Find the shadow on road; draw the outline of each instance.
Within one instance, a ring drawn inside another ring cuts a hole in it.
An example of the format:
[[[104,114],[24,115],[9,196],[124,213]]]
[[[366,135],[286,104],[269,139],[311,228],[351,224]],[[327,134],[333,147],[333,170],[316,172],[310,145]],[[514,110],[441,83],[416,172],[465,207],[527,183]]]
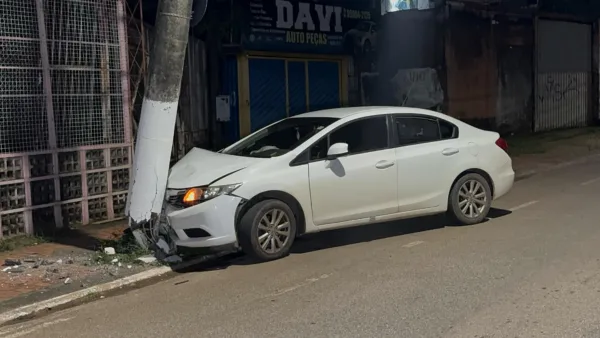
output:
[[[340,229],[305,235],[297,239],[291,251],[291,255],[301,254],[372,241],[416,233],[439,229],[449,226],[453,226],[445,215],[427,216],[426,217],[390,222]],[[232,265],[247,265],[258,264],[241,253],[235,253],[223,257],[217,260],[208,262],[184,270],[176,271],[181,273],[205,271],[225,269]],[[492,219],[496,219],[511,214],[511,211],[492,208],[489,213],[489,217],[484,223]]]

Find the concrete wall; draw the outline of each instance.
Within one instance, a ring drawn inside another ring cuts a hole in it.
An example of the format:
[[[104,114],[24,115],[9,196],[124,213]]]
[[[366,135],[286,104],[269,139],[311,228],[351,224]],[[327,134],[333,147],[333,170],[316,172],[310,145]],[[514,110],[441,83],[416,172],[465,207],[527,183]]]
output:
[[[531,20],[520,21],[483,12],[468,12],[463,10],[449,9],[445,39],[446,82],[446,113],[483,128],[508,133],[531,130],[531,118],[533,110],[532,96],[533,92],[533,26]]]

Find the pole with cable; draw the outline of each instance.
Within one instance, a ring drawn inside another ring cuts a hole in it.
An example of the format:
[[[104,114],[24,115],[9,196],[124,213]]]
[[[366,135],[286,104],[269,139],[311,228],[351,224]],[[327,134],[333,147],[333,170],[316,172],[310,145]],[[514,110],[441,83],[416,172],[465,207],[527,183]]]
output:
[[[129,218],[129,224],[139,244],[148,248],[148,242],[143,230],[154,227],[160,216],[167,183],[180,91],[192,11],[193,0],[169,0],[160,2],[155,29],[155,41],[151,51],[148,82],[143,101],[140,122],[138,128],[132,173],[132,178],[129,190],[126,212]]]

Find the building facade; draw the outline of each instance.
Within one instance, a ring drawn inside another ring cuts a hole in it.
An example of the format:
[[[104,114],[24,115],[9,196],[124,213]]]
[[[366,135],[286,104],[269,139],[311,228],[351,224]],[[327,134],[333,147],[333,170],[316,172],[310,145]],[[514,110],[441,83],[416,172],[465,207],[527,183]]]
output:
[[[217,123],[222,124],[225,143],[230,143],[279,119],[309,111],[358,104],[360,92],[355,70],[362,63],[368,63],[377,43],[377,22],[380,15],[379,1],[352,1],[330,0],[318,2],[283,0],[253,0],[239,3],[241,28],[238,47],[226,54],[220,68],[220,85],[217,99],[221,102],[217,110]]]
[[[380,59],[376,92],[384,94],[377,104],[416,105],[427,108],[427,104],[443,101],[441,111],[483,128],[497,130],[503,133],[525,133],[586,126],[596,123],[598,119],[598,20],[600,3],[585,1],[539,0],[450,0],[429,2],[430,7],[418,6],[395,8],[381,19],[385,48],[378,51]],[[389,55],[398,49],[389,42],[408,27],[413,29],[410,35],[399,39],[404,51]],[[419,68],[427,68],[432,76],[417,76]],[[405,79],[397,82],[398,77]]]

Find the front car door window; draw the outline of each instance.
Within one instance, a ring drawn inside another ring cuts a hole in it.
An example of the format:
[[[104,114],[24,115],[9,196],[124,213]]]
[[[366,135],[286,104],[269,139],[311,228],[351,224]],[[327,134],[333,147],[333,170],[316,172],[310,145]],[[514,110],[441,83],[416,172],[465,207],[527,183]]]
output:
[[[389,144],[387,116],[376,116],[351,122],[335,130],[312,146],[310,152],[309,175],[314,224],[320,225],[359,220],[393,213],[397,212],[397,173],[395,165],[391,166],[381,166],[385,162],[395,164],[395,153]],[[349,154],[333,160],[326,160],[327,148],[336,143],[348,143]]]
[[[384,115],[371,118],[363,119],[348,124],[334,131],[313,145],[310,151],[310,157],[311,161],[317,160],[321,160],[326,158],[328,148],[335,143],[347,143],[349,152],[347,156],[357,154],[385,149],[389,147],[389,142],[387,126],[387,119]]]

